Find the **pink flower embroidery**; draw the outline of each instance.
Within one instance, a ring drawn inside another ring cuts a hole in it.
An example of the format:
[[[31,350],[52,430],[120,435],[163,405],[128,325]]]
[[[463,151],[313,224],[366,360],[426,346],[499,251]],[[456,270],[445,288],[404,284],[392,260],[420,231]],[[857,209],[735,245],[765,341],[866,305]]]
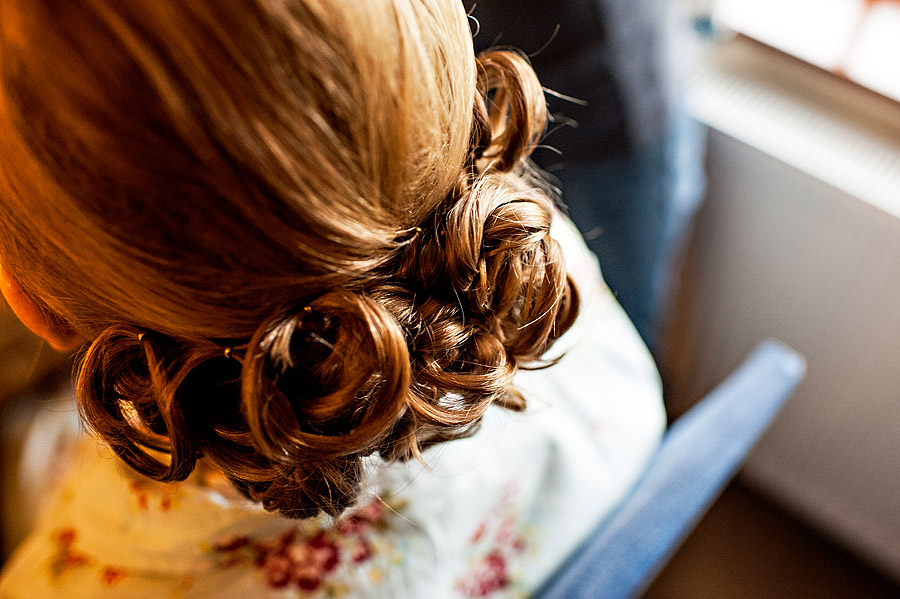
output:
[[[487,597],[496,592],[508,588],[510,580],[507,570],[507,561],[500,553],[495,551],[487,555],[469,574],[470,578],[461,585],[461,590],[469,597]]]
[[[136,481],[129,481],[129,488],[135,496],[135,499],[137,503],[138,511],[146,511],[148,508],[148,496],[143,483]]]
[[[504,490],[503,494],[497,504],[485,518],[476,527],[470,538],[470,542],[475,546],[475,554],[483,556],[474,561],[467,571],[457,582],[456,588],[463,596],[471,598],[484,598],[511,587],[513,583],[510,567],[517,557],[524,553],[528,546],[516,505],[517,490],[514,484],[510,484]]]
[[[127,572],[125,569],[112,566],[105,566],[101,573],[101,581],[106,586],[113,586],[117,584],[127,576]]]
[[[93,563],[93,558],[77,549],[75,545],[77,538],[77,531],[73,528],[64,528],[54,532],[53,536],[53,540],[55,547],[55,551],[51,559],[50,566],[53,577],[58,577],[67,571],[75,568],[87,566]]]
[[[139,512],[146,512],[154,505],[158,505],[159,510],[163,512],[168,512],[177,507],[175,496],[177,492],[178,488],[177,484],[171,483],[162,483],[154,482],[144,479],[138,479],[136,478],[129,481],[127,487],[132,494],[137,508]]]
[[[369,542],[362,540],[359,544],[352,548],[351,553],[351,558],[354,563],[361,563],[366,561],[371,558],[373,554],[373,550]]]
[[[80,550],[76,545],[78,537],[76,529],[68,527],[57,530],[53,533],[52,540],[55,546],[55,550],[50,560],[50,569],[52,577],[56,578],[75,568],[92,567],[98,565],[94,557]],[[127,569],[105,564],[100,570],[100,582],[106,586],[114,586],[123,580],[128,574]]]
[[[477,543],[481,539],[485,532],[487,528],[486,523],[482,522],[476,529],[476,530],[472,536],[471,541],[473,543]]]
[[[220,567],[226,568],[249,563],[258,568],[270,588],[284,588],[292,586],[304,592],[317,592],[345,563],[349,566],[361,564],[371,559],[376,552],[369,537],[376,528],[384,526],[385,505],[377,499],[342,519],[331,529],[317,530],[311,536],[301,537],[299,528],[290,530],[278,537],[266,540],[256,540],[246,536],[226,538],[215,544],[213,550]]]

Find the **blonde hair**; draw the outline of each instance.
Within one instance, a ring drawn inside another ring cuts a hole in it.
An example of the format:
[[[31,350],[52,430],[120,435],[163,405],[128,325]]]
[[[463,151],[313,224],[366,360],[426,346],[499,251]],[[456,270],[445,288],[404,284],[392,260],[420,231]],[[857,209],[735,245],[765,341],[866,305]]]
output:
[[[221,3],[198,0],[86,0],[76,3],[47,0],[11,0],[0,7],[0,259],[34,301],[91,340],[80,362],[77,391],[84,420],[133,468],[157,480],[183,480],[204,455],[247,495],[292,518],[343,510],[358,494],[361,458],[376,453],[387,459],[407,459],[429,445],[471,434],[491,403],[522,410],[524,402],[511,386],[517,367],[534,364],[576,316],[578,299],[550,230],[552,204],[522,173],[523,163],[545,126],[543,93],[526,60],[511,52],[493,52],[474,58],[466,16],[458,0],[259,0]]]

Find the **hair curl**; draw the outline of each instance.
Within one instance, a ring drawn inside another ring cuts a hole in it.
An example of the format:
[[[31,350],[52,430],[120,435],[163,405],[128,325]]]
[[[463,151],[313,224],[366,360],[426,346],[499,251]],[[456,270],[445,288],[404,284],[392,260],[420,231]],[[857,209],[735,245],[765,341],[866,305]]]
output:
[[[83,419],[134,469],[158,481],[184,480],[205,457],[248,496],[289,517],[338,514],[358,497],[363,458],[376,453],[389,461],[415,458],[428,446],[473,434],[489,406],[525,409],[512,383],[518,368],[544,366],[540,356],[574,322],[579,300],[557,243],[550,237],[553,203],[527,176],[525,161],[546,126],[544,94],[526,59],[509,51],[488,52],[472,62],[468,28],[458,0],[388,1],[348,5],[321,0],[252,3],[254,14],[206,13],[194,2],[177,21],[185,33],[160,55],[139,37],[173,15],[155,15],[157,0],[117,8],[105,0],[90,0],[93,10],[79,15],[85,31],[70,32],[64,43],[78,45],[78,34],[128,47],[121,64],[140,91],[160,100],[138,106],[145,131],[122,106],[137,93],[118,85],[102,99],[79,87],[80,101],[43,113],[24,100],[75,97],[64,76],[52,94],[20,77],[50,61],[28,63],[19,38],[6,34],[7,66],[0,74],[17,113],[3,114],[20,138],[0,138],[0,147],[27,156],[28,176],[52,182],[39,189],[6,173],[3,184],[21,211],[30,197],[53,197],[51,212],[31,200],[35,223],[0,219],[0,233],[30,231],[45,245],[32,248],[1,241],[4,259],[15,265],[30,293],[92,340],[81,359],[77,389]],[[243,47],[220,77],[206,80],[202,46],[188,48],[200,34],[215,38],[224,55]],[[100,144],[75,158],[59,156],[88,136]],[[26,24],[42,23],[39,9],[20,6],[16,17]],[[369,19],[374,40],[362,39],[355,11]],[[87,242],[65,234],[64,220],[77,222]],[[104,154],[119,180],[96,170]],[[277,53],[291,54],[286,63],[265,73]],[[66,124],[76,123],[68,145],[58,146]],[[128,178],[155,157],[166,157],[133,180]],[[262,102],[246,97],[252,83],[264,91]],[[385,43],[416,28],[407,45]],[[397,19],[381,21],[382,4],[390,5]],[[119,141],[127,128],[141,144]],[[51,222],[60,232],[56,237],[39,227]],[[86,284],[67,272],[84,268]],[[51,37],[47,47],[57,50],[63,39]]]

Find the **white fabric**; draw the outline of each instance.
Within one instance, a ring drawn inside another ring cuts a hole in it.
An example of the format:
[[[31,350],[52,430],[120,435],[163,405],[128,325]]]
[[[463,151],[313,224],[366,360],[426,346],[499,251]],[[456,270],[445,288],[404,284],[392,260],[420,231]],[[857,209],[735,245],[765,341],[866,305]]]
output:
[[[572,329],[554,347],[553,354],[565,353],[557,365],[545,370],[519,372],[515,382],[529,402],[524,414],[490,408],[480,431],[471,438],[440,445],[425,453],[429,465],[371,462],[364,500],[336,523],[325,518],[302,521],[285,520],[239,498],[216,478],[195,476],[180,485],[161,485],[130,472],[93,441],[82,442],[54,501],[7,566],[0,581],[0,598],[245,598],[408,598],[525,597],[535,590],[626,493],[654,451],[665,428],[660,386],[653,362],[630,323],[601,280],[594,260],[567,224],[558,222],[554,229],[582,295],[582,312]]]

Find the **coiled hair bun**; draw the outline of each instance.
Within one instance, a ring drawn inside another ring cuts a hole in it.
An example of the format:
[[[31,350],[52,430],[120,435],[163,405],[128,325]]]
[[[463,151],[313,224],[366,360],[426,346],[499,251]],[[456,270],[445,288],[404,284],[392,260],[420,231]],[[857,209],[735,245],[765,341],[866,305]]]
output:
[[[485,135],[476,147],[481,150],[479,158],[493,159],[495,170],[506,172],[512,170],[531,153],[544,130],[547,118],[545,101],[542,88],[529,63],[520,55],[511,51],[487,51],[477,58],[478,69],[477,90],[475,105],[475,130]],[[486,109],[488,104],[492,106],[491,110]]]
[[[304,0],[219,3],[166,0],[94,0],[83,5],[31,0],[5,4],[0,35],[5,67],[0,74],[0,257],[30,297],[91,342],[80,358],[77,389],[83,419],[129,466],[153,479],[176,482],[190,476],[201,459],[219,469],[247,496],[289,517],[338,514],[357,499],[364,459],[411,460],[429,446],[473,434],[490,406],[525,409],[512,383],[519,368],[545,367],[544,352],[573,323],[579,300],[550,227],[555,208],[525,161],[545,128],[546,110],[542,89],[526,58],[501,50],[474,57],[466,14],[459,0]]]
[[[162,481],[184,480],[193,470],[198,458],[205,455],[243,491],[269,508],[293,517],[311,516],[322,510],[336,515],[355,499],[361,457],[376,452],[404,411],[410,376],[410,363],[403,331],[382,305],[365,296],[336,290],[297,310],[280,311],[261,326],[245,348],[228,350],[229,357],[215,344],[191,344],[125,326],[111,327],[96,339],[83,358],[78,393],[83,416],[128,465],[150,477]]]
[[[254,449],[264,456],[284,478],[247,482],[250,496],[262,501],[266,507],[291,516],[315,514],[320,509],[336,515],[356,498],[361,458],[377,451],[405,411],[410,378],[410,362],[403,330],[382,305],[365,295],[336,290],[319,298],[299,311],[281,314],[259,329],[251,340],[244,361],[241,390],[241,407]],[[228,474],[240,478],[247,467],[222,464]]]
[[[421,225],[405,230],[392,258],[365,279],[275,311],[247,341],[189,340],[127,326],[112,326],[98,336],[84,356],[79,383],[80,406],[85,419],[131,467],[152,478],[165,481],[184,480],[203,455],[250,497],[289,517],[307,517],[322,511],[335,515],[354,502],[361,482],[363,458],[376,453],[388,460],[416,457],[428,446],[472,434],[491,404],[521,411],[526,405],[512,385],[517,368],[542,366],[541,355],[574,321],[579,301],[558,244],[550,235],[553,205],[541,188],[529,184],[522,164],[542,131],[545,115],[540,86],[524,58],[509,52],[493,52],[479,58],[478,98],[475,102],[469,158],[452,190]]]

